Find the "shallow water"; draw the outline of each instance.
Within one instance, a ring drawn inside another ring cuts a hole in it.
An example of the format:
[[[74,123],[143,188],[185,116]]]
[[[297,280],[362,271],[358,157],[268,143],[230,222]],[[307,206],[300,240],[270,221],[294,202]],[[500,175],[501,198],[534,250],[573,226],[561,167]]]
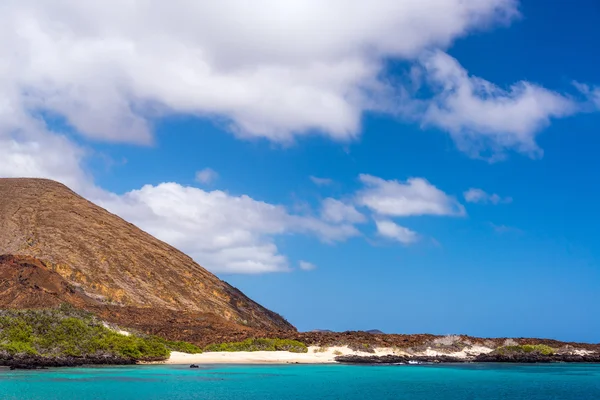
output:
[[[186,366],[152,366],[54,369],[38,371],[16,371],[0,370],[0,399],[116,399],[202,399],[211,400],[234,399],[332,399],[355,400],[381,399],[492,400],[506,399],[517,400],[575,400],[600,399],[600,365],[553,364],[549,365],[513,365],[470,364],[464,365],[398,366],[293,365],[279,366],[205,366],[200,369],[190,369]]]

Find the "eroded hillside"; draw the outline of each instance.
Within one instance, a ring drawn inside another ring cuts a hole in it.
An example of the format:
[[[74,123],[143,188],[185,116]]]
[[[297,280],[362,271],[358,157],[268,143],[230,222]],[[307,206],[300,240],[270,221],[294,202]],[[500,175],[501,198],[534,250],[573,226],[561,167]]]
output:
[[[159,330],[165,319],[183,318],[193,322],[199,315],[206,320],[211,319],[215,326],[233,327],[237,330],[295,331],[294,327],[277,314],[261,306],[193,261],[190,257],[113,214],[81,197],[63,185],[53,181],[41,179],[0,179],[0,254],[5,254],[0,272],[2,282],[0,305],[22,307],[51,305],[58,301],[65,301],[100,312],[121,322],[128,319],[141,326],[152,326],[152,330]],[[139,310],[140,317],[136,319],[134,310]]]

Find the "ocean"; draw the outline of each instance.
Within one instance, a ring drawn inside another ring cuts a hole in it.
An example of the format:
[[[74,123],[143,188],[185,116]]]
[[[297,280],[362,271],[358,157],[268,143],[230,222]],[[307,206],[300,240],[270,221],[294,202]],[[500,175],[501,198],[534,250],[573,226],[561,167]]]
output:
[[[18,371],[0,370],[0,399],[65,400],[104,399],[108,400],[141,399],[269,400],[286,399],[368,400],[372,399],[409,400],[573,400],[600,399],[600,365],[553,364],[547,365],[468,364],[462,365],[388,366],[307,365],[263,366],[204,366],[199,369],[191,369],[186,366],[150,366],[56,369],[36,371]]]

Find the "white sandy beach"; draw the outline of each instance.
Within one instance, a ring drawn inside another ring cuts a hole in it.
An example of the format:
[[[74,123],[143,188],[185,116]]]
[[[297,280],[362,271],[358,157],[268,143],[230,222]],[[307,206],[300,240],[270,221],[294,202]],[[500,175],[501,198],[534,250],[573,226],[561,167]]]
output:
[[[449,353],[444,353],[433,350],[429,348],[422,352],[409,354],[397,349],[389,348],[376,348],[374,353],[355,351],[347,347],[333,347],[323,348],[312,345],[307,353],[295,353],[284,351],[229,352],[208,352],[200,354],[190,354],[178,352],[172,352],[170,358],[163,363],[169,364],[291,364],[295,363],[302,364],[323,364],[336,363],[335,357],[342,355],[376,356],[393,355],[402,355],[435,356],[445,355],[463,359],[473,355],[490,352],[492,349],[481,346],[474,346],[459,352]]]
[[[354,351],[346,347],[335,347],[323,348],[311,346],[307,353],[295,353],[284,351],[230,352],[208,352],[200,354],[190,354],[178,352],[172,352],[170,358],[163,363],[170,364],[291,364],[295,363],[304,364],[322,364],[335,363],[335,358],[339,355],[347,355],[354,354],[366,356],[369,355],[375,355],[379,356],[383,355],[394,354],[394,349],[388,348],[380,348],[375,350],[375,353],[367,353]]]
[[[491,347],[478,345],[466,345],[461,351],[445,352],[429,347],[417,352],[412,351],[409,353],[397,348],[376,348],[373,353],[352,350],[346,346],[326,347],[310,346],[307,353],[294,353],[286,351],[227,352],[207,352],[200,354],[190,354],[178,352],[172,352],[169,359],[158,363],[165,364],[327,364],[336,363],[335,358],[341,355],[374,356],[396,355],[401,356],[424,356],[429,357],[448,356],[460,359],[469,359],[477,355],[490,353],[495,349]],[[572,349],[570,354],[579,355],[588,355],[595,352],[582,349]],[[455,340],[450,335],[449,337],[437,339],[439,341]]]

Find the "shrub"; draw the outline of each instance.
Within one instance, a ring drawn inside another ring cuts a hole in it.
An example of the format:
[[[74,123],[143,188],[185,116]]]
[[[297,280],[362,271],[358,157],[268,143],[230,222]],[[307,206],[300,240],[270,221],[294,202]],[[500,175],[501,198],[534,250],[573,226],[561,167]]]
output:
[[[537,353],[543,355],[551,355],[555,353],[555,349],[549,346],[541,344],[536,345],[520,345],[504,346],[497,349],[496,351],[501,354],[518,353]]]
[[[305,353],[309,351],[305,344],[298,341],[286,339],[262,339],[247,339],[241,342],[234,342],[218,344],[213,344],[209,345],[204,348],[204,352],[216,352],[259,351],[288,351],[296,353]]]
[[[445,346],[452,346],[461,342],[461,336],[457,335],[445,335],[447,336],[439,337],[434,339],[433,342],[434,345]]]
[[[201,351],[197,346],[183,342],[172,342],[154,336],[134,335],[127,336],[110,329],[105,326],[91,314],[65,305],[57,309],[37,310],[8,310],[0,311],[0,351],[5,351],[11,355],[32,354],[48,357],[71,356],[75,357],[92,356],[111,356],[143,361],[163,360],[169,357],[171,351],[182,351],[192,353],[197,353]]]
[[[190,343],[182,341],[169,341],[158,337],[154,337],[154,339],[159,341],[166,346],[168,350],[173,351],[181,352],[191,354],[197,354],[202,353],[202,349],[199,347]]]
[[[375,353],[375,348],[370,344],[364,343],[360,344],[354,343],[352,343],[347,346],[351,349],[351,350],[361,352],[371,353]]]

